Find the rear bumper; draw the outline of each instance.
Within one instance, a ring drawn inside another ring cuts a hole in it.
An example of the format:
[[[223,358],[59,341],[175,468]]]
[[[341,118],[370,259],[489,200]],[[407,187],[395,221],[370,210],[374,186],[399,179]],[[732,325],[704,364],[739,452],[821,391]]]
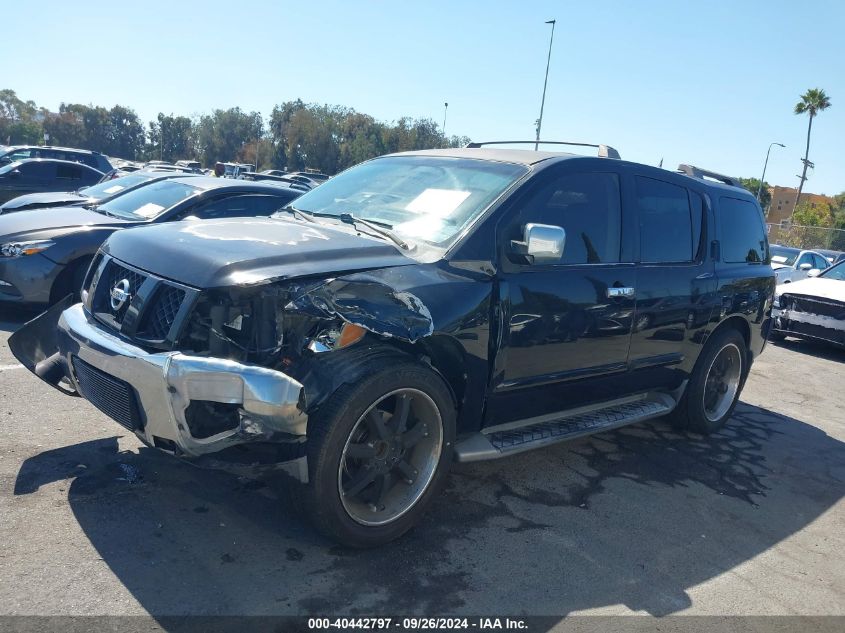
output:
[[[56,327],[57,360],[64,369],[51,379],[66,377],[78,392],[111,417],[129,428],[147,445],[164,449],[181,457],[195,458],[220,468],[218,457],[201,459],[239,445],[295,444],[304,442],[308,417],[299,408],[302,384],[282,373],[262,367],[247,365],[224,359],[189,356],[178,352],[149,353],[106,329],[77,304],[61,312]],[[233,425],[210,435],[207,430],[198,437],[191,433],[193,419],[185,413],[193,402],[203,407],[200,412],[214,410],[217,403],[232,416]],[[16,333],[15,337],[27,337],[27,327],[34,333],[50,325],[36,319]],[[28,358],[24,363],[29,367],[40,359]],[[240,466],[244,464],[243,454],[236,460]],[[52,315],[49,310],[38,319]]]

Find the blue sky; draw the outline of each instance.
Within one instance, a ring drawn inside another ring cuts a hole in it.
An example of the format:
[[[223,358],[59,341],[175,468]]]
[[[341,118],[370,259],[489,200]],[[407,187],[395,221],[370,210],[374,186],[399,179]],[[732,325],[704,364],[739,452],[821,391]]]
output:
[[[845,37],[845,3],[839,0],[698,2],[642,0],[636,1],[384,1],[321,0],[317,2],[146,0],[142,3],[88,0],[3,3],[2,31],[7,60],[0,72],[0,85],[53,110],[63,101],[131,106],[147,121],[162,112],[191,115],[236,105],[268,115],[274,104],[293,99],[349,106],[388,122],[403,116],[443,119],[443,103],[449,101],[446,131],[479,140],[532,139],[539,109],[550,27],[545,20],[557,19],[543,127],[543,138],[608,143],[627,159],[672,167],[684,161],[733,175],[759,177],[769,142],[783,142],[787,149],[773,148],[766,181],[796,187],[806,132],[806,117],[792,115],[793,105],[807,88],[822,87],[834,105],[815,120],[810,158],[817,164],[804,190],[830,194],[845,190]]]

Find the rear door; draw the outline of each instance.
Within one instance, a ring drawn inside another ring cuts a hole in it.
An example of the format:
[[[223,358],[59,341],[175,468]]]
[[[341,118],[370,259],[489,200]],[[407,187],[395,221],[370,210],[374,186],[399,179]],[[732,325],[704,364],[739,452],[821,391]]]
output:
[[[634,304],[635,269],[624,249],[620,175],[612,162],[602,161],[601,171],[574,171],[565,165],[553,167],[537,177],[538,182],[518,200],[500,222],[497,239],[503,254],[499,281],[502,337],[495,363],[492,390],[486,414],[486,426],[549,414],[591,402],[609,400],[626,394],[625,376]],[[529,222],[563,227],[568,237],[560,262],[534,265],[509,251],[511,240],[521,240],[523,228]]]
[[[632,379],[639,390],[678,387],[685,376],[682,368],[686,360],[693,357],[697,339],[702,337],[715,306],[716,282],[713,265],[706,248],[708,217],[706,200],[700,193],[685,186],[681,178],[661,178],[661,172],[633,172],[630,176],[628,207],[636,216],[638,242],[636,294],[636,314],[633,325],[629,357]]]

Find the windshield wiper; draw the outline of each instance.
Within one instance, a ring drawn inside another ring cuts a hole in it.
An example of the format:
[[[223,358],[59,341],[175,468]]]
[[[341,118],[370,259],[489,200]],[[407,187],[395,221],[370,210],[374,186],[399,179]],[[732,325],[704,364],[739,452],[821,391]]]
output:
[[[290,213],[295,216],[297,215],[303,219],[308,222],[315,222],[314,218],[310,213],[297,208],[291,205],[287,205],[280,210],[285,211]]]
[[[393,226],[385,223],[359,218],[349,213],[343,213],[338,216],[341,222],[352,225],[359,224],[367,227],[376,233],[392,241],[404,250],[410,250],[409,245],[390,230]]]

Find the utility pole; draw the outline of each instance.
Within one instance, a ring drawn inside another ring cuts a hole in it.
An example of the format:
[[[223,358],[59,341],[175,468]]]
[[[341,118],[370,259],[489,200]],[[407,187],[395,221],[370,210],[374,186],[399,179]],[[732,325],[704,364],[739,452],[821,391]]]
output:
[[[556,19],[544,22],[547,24],[551,24],[552,26],[545,76],[543,92],[541,103],[540,115],[537,121],[536,134],[535,151],[538,151],[542,123],[547,85],[552,48],[554,31]]]
[[[769,154],[771,150],[772,146],[776,145],[782,148],[785,148],[785,145],[777,142],[772,142],[769,146],[764,164],[763,173],[762,173],[756,197],[757,197],[758,203],[761,203],[761,193],[766,171],[769,158]]]
[[[442,129],[445,143],[448,147],[448,143],[446,135],[446,123],[448,107],[448,102],[444,102],[444,112]]]

